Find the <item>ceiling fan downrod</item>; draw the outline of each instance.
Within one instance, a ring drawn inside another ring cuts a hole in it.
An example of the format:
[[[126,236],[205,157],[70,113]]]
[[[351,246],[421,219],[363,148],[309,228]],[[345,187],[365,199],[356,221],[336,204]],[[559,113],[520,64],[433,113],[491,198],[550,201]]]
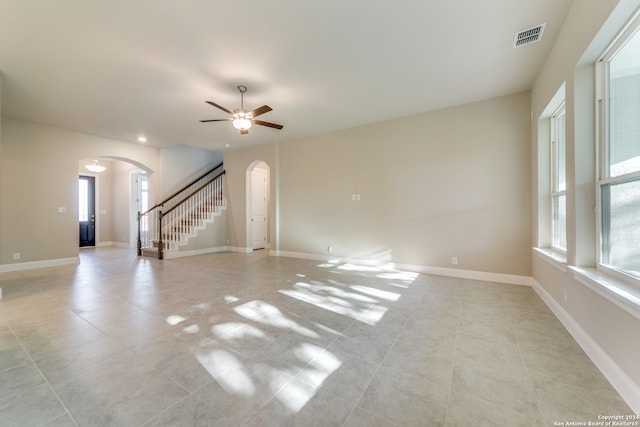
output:
[[[239,91],[241,95],[241,106],[240,108],[243,112],[244,110],[243,97],[245,92],[247,91],[247,87],[243,85],[238,85],[237,88]]]

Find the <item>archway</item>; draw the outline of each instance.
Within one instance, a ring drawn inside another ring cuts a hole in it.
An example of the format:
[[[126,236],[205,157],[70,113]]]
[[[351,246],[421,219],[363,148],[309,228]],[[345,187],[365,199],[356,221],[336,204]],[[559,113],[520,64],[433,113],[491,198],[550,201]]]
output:
[[[135,160],[117,156],[104,156],[89,157],[79,161],[79,176],[91,176],[95,182],[95,204],[94,208],[95,216],[95,246],[115,246],[127,248],[135,248],[137,232],[137,213],[143,206],[145,200],[151,200],[151,188],[148,178],[154,172],[151,168]],[[98,164],[106,168],[102,171],[91,171],[85,167],[97,160]],[[79,210],[78,215],[81,222],[81,210],[82,196],[79,189],[78,200]]]
[[[246,172],[246,246],[252,250],[263,249],[269,248],[270,244],[269,210],[270,206],[270,168],[267,163],[261,160],[256,160],[249,165]]]

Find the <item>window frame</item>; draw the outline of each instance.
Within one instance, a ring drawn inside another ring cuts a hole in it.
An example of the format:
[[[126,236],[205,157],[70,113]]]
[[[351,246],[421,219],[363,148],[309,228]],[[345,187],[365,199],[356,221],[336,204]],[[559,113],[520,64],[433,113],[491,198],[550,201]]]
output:
[[[550,117],[550,171],[551,175],[550,180],[551,187],[550,194],[551,248],[555,251],[566,255],[567,251],[566,218],[567,179],[566,160],[566,110],[565,101],[563,100]],[[564,128],[565,132],[564,139],[565,142],[564,153],[565,164],[564,162],[565,187],[563,190],[559,189],[559,167],[557,142],[558,138],[557,119],[560,115],[565,117]],[[565,222],[564,226],[565,236],[564,234],[565,247],[557,245],[556,230],[555,201],[563,196],[565,199]]]
[[[640,170],[612,177],[610,176],[609,147],[609,106],[608,102],[609,82],[608,64],[632,37],[640,35],[640,13],[636,13],[608,47],[596,62],[596,126],[597,147],[596,154],[596,165],[597,179],[595,184],[596,198],[596,240],[597,248],[596,255],[597,269],[611,276],[628,284],[640,287],[640,277],[633,275],[622,269],[604,263],[606,237],[605,222],[609,213],[603,210],[603,196],[604,188],[613,184],[619,184],[640,180]]]

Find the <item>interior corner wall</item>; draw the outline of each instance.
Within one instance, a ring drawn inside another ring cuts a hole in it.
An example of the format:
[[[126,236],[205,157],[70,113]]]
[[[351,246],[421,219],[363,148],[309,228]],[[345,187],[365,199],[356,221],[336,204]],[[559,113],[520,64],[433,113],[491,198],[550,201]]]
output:
[[[414,266],[452,268],[501,274],[530,276],[531,225],[530,220],[531,193],[530,170],[530,102],[529,91],[300,140],[284,142],[279,145],[279,248],[281,252],[385,261]],[[452,264],[452,257],[457,257],[459,264]]]
[[[112,162],[106,162],[107,169],[97,175],[96,188],[97,192],[96,196],[98,201],[96,214],[97,220],[98,233],[96,237],[96,245],[109,244],[115,240],[113,229],[114,202],[113,197],[114,191],[119,191],[113,187],[113,172]]]
[[[128,163],[120,161],[112,162],[111,185],[113,189],[111,202],[112,210],[111,221],[112,241],[121,246],[127,247],[131,247],[131,213],[130,209],[131,191],[131,174],[138,168]]]
[[[160,152],[161,162],[161,179],[159,191],[154,193],[158,202],[169,195],[178,190],[189,181],[196,178],[201,173],[206,172],[204,169],[212,165],[221,163],[223,157],[222,153],[182,144],[178,144],[170,147],[162,148]]]
[[[269,190],[270,200],[273,200],[278,191],[276,186],[277,164],[276,154],[278,144],[268,144],[240,149],[230,150],[224,153],[225,181],[225,187],[227,202],[227,238],[230,246],[242,251],[250,251],[252,246],[247,235],[247,202],[246,198],[247,178],[247,170],[254,162],[263,161],[268,165],[271,176],[269,178]],[[272,244],[271,248],[277,250],[273,242],[277,240],[277,203],[270,203],[268,216],[269,220],[269,234]]]
[[[157,171],[160,165],[159,150],[155,148],[112,140],[53,127],[37,124],[3,116],[1,129],[2,149],[0,160],[0,178],[3,184],[0,194],[0,234],[2,242],[0,249],[0,266],[22,262],[35,262],[74,258],[78,256],[78,208],[77,193],[78,163],[81,159],[110,156],[132,160],[147,166],[153,171]],[[12,260],[12,253],[21,252],[21,261]],[[66,212],[58,214],[58,207],[66,207]]]
[[[3,174],[1,173],[2,161],[2,123],[3,119],[2,112],[2,92],[3,74],[0,69],[0,204],[2,200],[3,186]],[[0,232],[1,234],[1,226],[3,222],[3,213],[0,207]],[[2,238],[0,233],[0,254],[2,253],[3,249],[3,245]],[[1,288],[0,290],[0,298],[2,295]],[[0,260],[0,264],[2,263]]]
[[[567,205],[567,262],[569,266],[595,267],[596,250],[595,235],[597,227],[594,211],[596,181],[595,170],[596,135],[594,87],[594,63],[640,5],[640,0],[581,0],[572,2],[558,37],[531,90],[532,110],[535,119],[539,119],[561,84],[566,83],[567,151],[567,191],[572,193]],[[640,366],[637,362],[637,356],[640,352],[640,320],[581,283],[570,269],[560,268],[535,250],[532,254],[532,276],[542,293],[552,299],[556,312],[566,319],[574,336],[582,337],[581,343],[603,372],[616,373],[608,377],[635,411],[640,411],[640,401],[636,392],[640,389]],[[547,190],[535,187],[531,215],[534,223],[541,224],[548,220],[541,216],[549,214],[540,206],[540,196]],[[542,164],[543,158],[534,156],[532,165],[533,183],[543,182],[538,175],[548,170],[548,165]],[[545,137],[538,134],[539,126],[533,126],[531,132],[532,153],[538,151],[540,142]],[[636,390],[625,395],[624,390]]]

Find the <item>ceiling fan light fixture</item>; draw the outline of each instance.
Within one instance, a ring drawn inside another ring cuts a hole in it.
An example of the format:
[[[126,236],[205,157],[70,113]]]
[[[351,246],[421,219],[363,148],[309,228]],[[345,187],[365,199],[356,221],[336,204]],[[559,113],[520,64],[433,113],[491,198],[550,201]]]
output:
[[[241,97],[240,108],[236,109],[232,111],[211,101],[205,101],[206,103],[223,111],[232,117],[225,119],[214,119],[200,120],[200,122],[216,122],[231,121],[233,126],[240,131],[241,134],[248,134],[248,130],[252,127],[253,124],[264,126],[276,129],[282,129],[284,126],[277,124],[255,119],[257,117],[270,111],[273,109],[267,105],[263,105],[250,111],[244,110],[244,98],[243,96],[247,89],[246,86],[241,85],[237,87]]]
[[[104,171],[105,169],[106,171],[106,167],[99,165],[97,160],[93,160],[93,162],[91,164],[85,165],[85,168],[90,171],[95,173],[99,173]]]
[[[251,120],[244,118],[237,118],[233,120],[233,126],[237,129],[242,130],[246,130],[250,129],[252,124]]]

